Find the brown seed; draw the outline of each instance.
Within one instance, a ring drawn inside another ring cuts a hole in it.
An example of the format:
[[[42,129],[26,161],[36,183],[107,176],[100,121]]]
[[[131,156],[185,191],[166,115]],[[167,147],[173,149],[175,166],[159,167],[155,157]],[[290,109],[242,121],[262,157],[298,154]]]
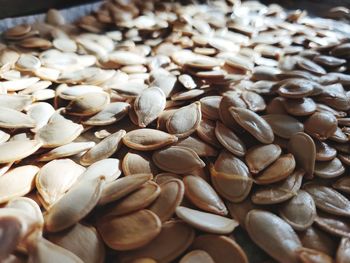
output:
[[[292,135],[288,143],[288,149],[293,155],[295,157],[297,166],[301,167],[306,173],[306,177],[311,178],[313,177],[313,175],[315,167],[316,153],[316,149],[315,144],[311,137],[304,133],[300,132],[293,135]]]
[[[255,113],[249,110],[241,108],[230,107],[229,110],[231,114],[237,123],[250,133],[258,140],[263,143],[267,144],[273,142],[274,138],[273,132],[270,126],[265,120]]]
[[[258,184],[268,184],[277,182],[282,180],[288,177],[294,170],[296,164],[295,161],[294,156],[291,154],[287,154],[280,157],[264,171],[260,175],[255,178],[255,182]]]
[[[349,221],[341,217],[323,213],[318,212],[318,214],[315,219],[315,221],[316,225],[324,231],[336,236],[342,237],[346,237],[350,238],[350,225]]]
[[[203,250],[193,250],[184,256],[183,256],[179,262],[180,263],[196,263],[200,262],[205,263],[214,263],[213,259],[212,258],[208,253]]]
[[[201,209],[206,211],[221,215],[227,215],[227,210],[224,203],[209,183],[208,183],[203,179],[197,176],[189,175],[184,177],[183,181],[185,188],[185,194],[188,199],[195,205]]]
[[[304,124],[306,133],[322,141],[327,139],[328,138],[333,135],[336,130],[337,126],[337,121],[335,117],[333,115],[325,113],[320,113],[316,112],[307,119]]]
[[[113,214],[107,214],[98,220],[97,224],[97,228],[105,243],[110,247],[116,250],[130,250],[142,247],[151,242],[161,231],[161,223],[156,214],[148,210],[139,210],[139,211],[126,215],[118,217]]]
[[[217,150],[208,144],[204,142],[197,137],[193,136],[189,136],[189,137],[183,139],[177,140],[179,141],[173,145],[175,146],[179,146],[192,149],[193,150],[197,153],[197,155],[201,157],[206,156],[206,157],[211,156],[215,156],[218,154]]]
[[[348,238],[342,238],[340,242],[339,246],[337,250],[336,257],[336,262],[339,263],[345,263],[349,261],[350,259],[350,239]]]
[[[201,104],[201,110],[204,116],[209,119],[211,120],[215,120],[219,119],[219,105],[222,98],[221,96],[207,96],[203,98],[202,98],[199,100]]]
[[[332,263],[333,261],[333,259],[331,257],[324,253],[316,250],[302,247],[297,252],[298,255],[301,261],[301,262],[306,263]]]
[[[149,181],[142,185],[139,189],[131,193],[127,196],[117,202],[107,213],[112,215],[118,216],[126,214],[143,209],[149,206],[153,201],[157,199],[161,191],[160,187],[155,182]]]
[[[122,168],[123,172],[126,176],[130,175],[137,174],[145,173],[155,175],[159,172],[158,171],[157,167],[153,164],[151,157],[145,154],[141,153],[128,152],[124,157],[122,163]]]
[[[155,202],[148,208],[160,217],[160,221],[164,222],[171,218],[175,211],[177,206],[178,207],[182,201],[184,195],[184,191],[185,191],[183,182],[177,179],[172,179],[160,185],[161,191],[159,196]]]
[[[326,143],[318,140],[316,140],[318,139],[314,140],[316,148],[316,160],[319,161],[329,161],[335,158],[337,154],[337,150]]]
[[[318,209],[322,210],[328,213],[341,216],[350,216],[350,201],[344,196],[335,190],[329,187],[324,186],[313,183],[308,183],[303,186],[303,189],[309,193],[313,198]]]
[[[332,178],[338,177],[344,173],[345,172],[345,168],[341,162],[338,158],[334,158],[334,159],[330,161],[320,162],[316,162],[315,169],[314,173],[315,173],[316,176],[327,179]]]
[[[299,232],[298,234],[301,241],[304,247],[305,247],[317,250],[325,253],[331,256],[335,254],[334,253],[336,249],[337,244],[336,243],[332,238],[332,237],[318,228],[314,226],[311,226],[303,232]]]
[[[215,165],[211,167],[211,179],[214,187],[217,192],[225,198],[232,202],[239,202],[243,200],[247,197],[250,192],[253,182],[247,166],[239,159],[227,151],[223,151],[216,160]]]
[[[275,161],[279,157],[281,153],[281,149],[278,145],[274,144],[269,144],[267,145],[255,146],[248,150],[248,151],[245,158],[247,166],[248,166],[250,171],[254,174],[256,174],[263,170]]]
[[[299,190],[296,196],[295,196],[284,204],[279,210],[280,216],[296,230],[299,231],[305,230],[312,225],[316,216],[316,207],[313,198],[306,192],[302,190]]]
[[[288,139],[294,134],[298,133],[299,132],[303,132],[304,128],[304,125],[296,119],[290,116],[282,114],[270,114],[268,115],[264,115],[263,117],[265,120],[271,127],[274,133],[280,137]]]
[[[227,262],[247,263],[248,259],[246,255],[240,246],[233,240],[225,236],[211,235],[201,235],[196,238],[193,244],[193,248],[202,250],[207,252],[213,259],[216,262],[229,263]]]
[[[164,132],[152,129],[148,129],[144,128],[145,129],[139,129],[128,132],[123,138],[124,144],[130,148],[137,150],[145,151],[149,151],[158,149],[174,143],[178,140],[176,136],[168,134]]]
[[[229,151],[234,154],[238,156],[244,156],[246,152],[246,148],[244,143],[243,142],[234,132],[229,129],[219,121],[216,122],[215,133],[216,137],[219,142]]]
[[[312,94],[316,84],[312,81],[300,78],[300,79],[296,78],[293,78],[289,79],[280,81],[280,85],[278,91],[279,95],[283,97],[295,99],[298,98],[302,98]]]
[[[350,178],[346,176],[344,177],[343,177],[339,179],[333,184],[333,188],[334,188],[348,194],[350,193]]]
[[[303,170],[295,170],[288,178],[283,181],[260,188],[252,195],[252,202],[256,204],[274,204],[281,203],[291,198],[296,195],[298,190],[300,189],[304,172]]]
[[[201,107],[199,102],[197,102],[181,108],[172,113],[169,117],[166,122],[166,128],[170,134],[175,134],[178,138],[186,137],[193,133],[197,129],[202,118],[201,113]]]
[[[133,259],[144,257],[151,258],[155,260],[159,263],[163,263],[170,262],[182,254],[192,243],[194,239],[195,235],[194,230],[189,226],[185,223],[180,221],[168,221],[162,225],[161,231],[157,237],[147,245],[141,248],[131,251],[127,253],[122,253],[119,259],[121,263],[132,262]],[[170,239],[173,242],[169,242]]]
[[[205,164],[193,150],[188,148],[176,146],[172,146],[167,148],[154,152],[152,158],[154,162],[157,166],[163,170],[170,172],[181,174],[188,173],[196,169],[205,167]]]
[[[302,247],[302,245],[298,237],[290,225],[283,220],[277,216],[269,212],[260,210],[252,210],[247,214],[246,221],[245,225],[248,233],[254,242],[272,257],[276,260],[282,262],[293,262],[297,263],[298,259],[296,253],[297,250]]]
[[[282,103],[286,111],[290,114],[294,116],[307,116],[313,114],[316,110],[317,109],[316,104],[311,98],[301,98],[299,99],[286,99],[282,101]]]
[[[124,177],[117,180],[115,180],[106,184],[101,194],[100,201],[99,199],[99,204],[102,205],[118,200],[124,197],[138,189],[145,183],[153,178],[152,174],[135,174],[135,175]]]

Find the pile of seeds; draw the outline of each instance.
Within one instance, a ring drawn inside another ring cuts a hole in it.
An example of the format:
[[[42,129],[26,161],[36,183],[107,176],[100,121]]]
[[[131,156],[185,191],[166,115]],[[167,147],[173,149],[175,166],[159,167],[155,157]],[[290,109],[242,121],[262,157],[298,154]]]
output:
[[[57,10],[49,10],[45,23],[17,26],[4,32],[0,53],[0,262],[86,262],[155,263],[178,262],[184,263],[311,262],[350,262],[350,70],[350,29],[346,23],[310,17],[305,11],[287,11],[275,3],[267,6],[257,2],[211,1],[207,4],[184,4],[162,1],[131,1],[116,0],[105,2],[97,12],[81,18],[76,24],[67,24]],[[334,12],[350,13],[347,8],[337,8]]]

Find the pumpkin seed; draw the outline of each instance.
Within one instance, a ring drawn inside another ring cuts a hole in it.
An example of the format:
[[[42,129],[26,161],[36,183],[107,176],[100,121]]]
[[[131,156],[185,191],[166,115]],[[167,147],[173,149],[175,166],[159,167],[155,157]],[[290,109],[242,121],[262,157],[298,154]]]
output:
[[[119,259],[121,263],[130,262],[134,259],[140,258],[144,257],[153,259],[160,263],[170,262],[182,254],[192,243],[194,239],[195,234],[193,229],[184,222],[176,221],[168,221],[162,225],[161,231],[158,236],[145,246],[141,248],[131,251],[127,253],[121,253],[120,257]],[[167,242],[168,240],[172,240],[172,242]]]
[[[309,184],[304,185],[303,189],[309,193],[313,198],[318,209],[322,210],[331,214],[343,216],[349,216],[350,206],[350,201],[346,197],[329,187],[324,186],[316,184],[309,183]]]
[[[247,166],[248,166],[251,173],[256,174],[263,170],[279,158],[279,157],[281,153],[281,149],[278,145],[274,144],[269,144],[267,145],[262,145],[253,147],[250,149],[248,151],[245,158]]]
[[[214,187],[217,192],[222,196],[228,200],[232,202],[239,202],[245,199],[248,195],[251,189],[253,183],[247,166],[241,160],[237,158],[227,151],[223,151],[219,156],[214,164],[211,168],[211,179]]]
[[[227,234],[232,232],[237,225],[238,227],[238,222],[221,216],[208,213],[192,209],[186,207],[178,206],[176,209],[176,215],[190,225],[202,231],[210,233],[219,234]]]
[[[251,134],[258,140],[263,143],[268,144],[273,142],[274,138],[273,132],[270,126],[265,120],[255,113],[249,110],[241,108],[230,107],[229,110],[236,122]]]
[[[315,144],[311,137],[304,133],[300,132],[293,135],[291,137],[288,143],[288,149],[293,155],[295,157],[297,166],[301,167],[305,171],[308,178],[312,178],[314,173],[316,156],[316,149]]]
[[[117,216],[123,215],[132,212],[148,207],[153,201],[157,199],[160,193],[160,187],[155,183],[150,181],[145,183],[137,190],[117,202],[107,213]]]
[[[350,258],[349,251],[350,244],[349,242],[349,238],[342,238],[340,242],[339,246],[337,250],[336,257],[336,262],[339,263],[343,263],[347,262]]]
[[[177,137],[173,135],[168,134],[164,132],[152,129],[147,129],[145,128],[143,129],[134,130],[129,132],[123,137],[123,141],[125,145],[132,149],[144,151],[155,150],[176,142],[177,142]]]
[[[98,177],[100,178],[89,180],[84,180],[79,182],[75,185],[64,195],[56,203],[51,206],[45,215],[45,225],[46,229],[50,232],[57,232],[65,229],[73,225],[79,221],[83,218],[92,210],[99,200],[100,198],[104,181],[104,177]]]
[[[203,250],[192,250],[184,256],[183,256],[179,262],[180,263],[194,263],[198,262],[209,263],[214,263],[213,259],[212,258],[208,253]]]
[[[96,230],[93,226],[85,225],[78,223],[71,228],[63,232],[55,233],[50,233],[47,238],[53,243],[70,251],[76,255],[84,262],[93,263],[97,263],[103,261],[105,257],[105,249],[103,243]]]
[[[260,210],[251,210],[247,215],[245,222],[246,228],[249,235],[255,243],[259,246],[272,257],[278,261],[289,262],[298,262],[298,259],[296,253],[302,246],[301,242],[296,234],[289,224],[277,216],[269,212]],[[271,229],[275,229],[275,231],[271,233]]]
[[[242,140],[232,131],[229,129],[219,121],[216,122],[215,133],[216,137],[219,142],[229,151],[234,154],[238,156],[244,156],[246,152],[246,147]]]
[[[200,235],[194,240],[193,247],[195,249],[200,249],[207,252],[213,259],[216,262],[229,263],[227,262],[247,263],[248,259],[245,253],[239,245],[233,240],[225,236],[213,235]]]
[[[287,154],[280,157],[264,171],[258,176],[256,177],[254,181],[258,184],[268,184],[280,181],[287,178],[294,170],[296,164],[295,161],[294,156],[291,154]]]
[[[168,220],[174,214],[176,209],[182,201],[184,195],[184,191],[185,191],[183,182],[177,179],[173,179],[166,182],[160,185],[161,191],[159,196],[155,202],[149,207],[150,210],[156,214],[157,214],[161,221],[164,222]]]
[[[148,210],[142,210],[126,215],[118,217],[113,214],[107,214],[98,220],[97,228],[103,239],[106,244],[110,247],[116,250],[130,250],[145,246],[149,243],[160,233],[161,229],[161,223],[158,217],[152,212]]]
[[[35,140],[21,140],[19,141],[11,141],[0,144],[0,163],[2,164],[17,161],[29,156],[35,152],[42,146],[42,142]]]
[[[202,210],[220,215],[227,215],[227,210],[224,203],[212,187],[203,179],[197,176],[189,175],[184,177],[183,181],[185,188],[185,195],[191,202]]]
[[[154,162],[157,166],[163,170],[170,172],[183,174],[188,173],[196,169],[205,167],[205,164],[193,150],[188,148],[177,146],[172,146],[167,148],[154,152],[152,158]]]
[[[121,130],[117,132],[110,135],[94,146],[89,150],[81,157],[80,162],[83,165],[90,165],[97,161],[107,158],[114,154],[120,147],[121,141],[126,132],[125,130]]]
[[[155,175],[159,172],[158,171],[157,167],[153,164],[151,157],[145,154],[139,153],[128,152],[124,157],[122,163],[122,168],[123,172],[126,176],[135,174],[146,173],[150,174]]]
[[[280,210],[280,216],[297,231],[301,231],[306,229],[311,226],[316,216],[316,208],[315,203],[312,197],[306,192],[302,190],[299,190],[296,196],[289,200],[282,206]]]
[[[201,108],[200,103],[196,102],[181,108],[177,110],[167,119],[166,123],[166,127],[169,133],[175,135],[180,138],[186,137],[193,133],[198,127],[201,120]]]

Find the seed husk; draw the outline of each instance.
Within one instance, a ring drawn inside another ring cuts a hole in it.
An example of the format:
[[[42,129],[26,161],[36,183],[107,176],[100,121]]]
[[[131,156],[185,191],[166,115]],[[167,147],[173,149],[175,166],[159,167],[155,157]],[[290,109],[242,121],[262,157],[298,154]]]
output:
[[[345,168],[342,163],[338,158],[334,158],[334,159],[330,161],[321,162],[317,162],[316,161],[314,174],[319,177],[327,179],[332,178],[338,177],[344,173],[345,172]]]
[[[212,258],[208,253],[203,250],[199,250],[193,250],[188,253],[184,256],[183,256],[179,262],[180,263],[194,263],[198,262],[207,263],[214,263],[213,259]]]
[[[97,144],[89,150],[81,157],[80,162],[83,165],[90,165],[97,161],[107,158],[114,154],[120,147],[123,136],[125,136],[126,132],[125,130],[122,130],[110,135]]]
[[[200,157],[207,156],[205,157],[212,156],[217,156],[218,153],[216,149],[210,145],[204,142],[200,139],[198,137],[192,136],[188,136],[187,138],[181,139],[177,141],[174,145],[175,146],[179,146],[187,148],[189,148],[195,151],[199,157]]]
[[[72,226],[78,222],[88,214],[95,206],[99,200],[102,192],[104,181],[104,177],[100,177],[95,179],[89,180],[83,180],[79,182],[75,185],[64,195],[56,203],[51,206],[45,215],[45,226],[47,231],[52,232],[57,232],[65,229]]]
[[[79,257],[83,262],[92,263],[99,263],[105,259],[105,248],[103,243],[95,228],[92,226],[78,223],[72,227],[62,232],[54,233],[50,233],[47,238],[53,243],[70,251]]]
[[[153,164],[151,157],[145,154],[140,153],[128,152],[124,157],[122,163],[122,168],[123,172],[126,176],[136,174],[146,173],[150,174],[155,175],[159,172],[158,171],[157,167]]]
[[[67,157],[83,152],[92,148],[96,144],[93,142],[73,142],[68,144],[67,144],[56,148],[40,156],[38,160],[41,161],[49,161],[60,158]]]
[[[251,134],[258,140],[263,143],[268,144],[273,142],[274,138],[273,132],[270,125],[262,118],[258,115],[252,111],[246,109],[240,108],[230,107],[229,110],[236,122]]]
[[[318,228],[314,226],[311,226],[304,231],[298,233],[300,239],[304,247],[305,247],[317,250],[325,253],[332,256],[332,254],[333,256],[336,249],[337,244],[334,241],[330,235],[324,232]]]
[[[177,179],[172,179],[160,185],[161,191],[159,196],[153,204],[148,208],[153,212],[158,215],[161,221],[164,222],[171,218],[174,213],[176,209],[181,203],[183,199],[185,190],[184,185],[182,181]]]
[[[180,138],[186,137],[193,133],[197,129],[202,118],[201,111],[201,103],[197,102],[181,108],[172,113],[169,117],[166,122],[166,128],[170,134],[173,134]]]
[[[101,194],[100,200],[99,201],[99,205],[103,205],[120,199],[126,196],[139,188],[145,183],[153,178],[152,174],[135,174],[135,175],[124,177],[110,182],[106,184]]]
[[[73,185],[78,179],[85,170],[85,168],[77,164],[69,159],[62,159],[60,160],[53,160],[43,166],[36,177],[36,187],[40,195],[43,200],[45,205],[49,206],[53,204],[59,200]]]
[[[249,149],[245,157],[246,163],[251,173],[256,174],[263,170],[279,158],[280,155],[282,151],[280,147],[281,146],[279,146],[275,144],[268,144],[266,145],[262,145],[254,147],[253,148]]]
[[[196,206],[205,211],[213,213],[220,215],[227,215],[227,210],[224,203],[209,183],[208,183],[203,179],[197,176],[188,175],[183,178],[183,182],[185,187],[185,196]]]
[[[274,204],[281,203],[291,198],[296,195],[301,186],[303,175],[306,173],[302,170],[296,169],[288,178],[283,181],[260,188],[253,193],[251,198],[253,203],[258,204]]]
[[[28,128],[33,128],[35,125],[35,121],[29,116],[21,112],[8,108],[0,107],[0,127],[3,128],[11,129]]]
[[[194,240],[193,247],[195,249],[200,249],[207,252],[211,256],[215,262],[230,263],[228,262],[247,263],[248,259],[242,248],[232,239],[226,236],[214,235],[200,235]]]
[[[227,151],[223,151],[219,156],[214,164],[211,168],[211,179],[214,187],[217,192],[222,196],[228,200],[232,202],[239,202],[243,200],[247,197],[250,192],[253,182],[247,166],[239,159]]]
[[[65,108],[67,113],[71,115],[84,116],[90,116],[95,114],[99,112],[110,102],[110,98],[108,94],[99,92],[97,93],[88,93],[81,96],[79,96],[73,99]]]
[[[118,216],[126,214],[143,209],[147,207],[157,199],[161,191],[157,183],[151,181],[147,181],[149,182],[144,183],[140,188],[117,202],[107,213],[112,215]]]
[[[277,261],[290,262],[298,262],[296,251],[303,246],[302,245],[298,237],[290,225],[283,220],[277,216],[269,212],[260,210],[252,210],[247,214],[246,221],[245,225],[248,233],[252,240],[266,252]],[[272,229],[276,230],[273,232],[270,230]]]
[[[246,147],[243,141],[232,131],[224,125],[219,121],[216,122],[215,133],[216,137],[219,142],[229,151],[237,156],[244,156],[246,152]]]
[[[296,165],[302,168],[306,173],[306,177],[311,178],[313,177],[315,167],[316,153],[316,149],[315,144],[311,137],[308,135],[304,133],[300,132],[293,135],[291,137],[288,143],[288,150],[292,153],[296,160]]]
[[[21,160],[22,159],[29,156],[35,152],[43,145],[41,141],[35,140],[21,140],[19,141],[10,141],[0,144],[0,162],[1,164],[8,163]]]
[[[349,238],[342,238],[340,242],[339,246],[336,253],[336,262],[339,263],[344,263],[350,260],[350,242]]]
[[[192,243],[194,239],[195,235],[194,230],[189,226],[185,223],[180,221],[168,221],[162,225],[161,231],[157,237],[147,245],[139,249],[133,250],[128,253],[122,253],[119,259],[121,263],[130,262],[135,259],[144,257],[145,258],[151,258],[157,261],[155,262],[163,263],[170,262],[182,254]],[[172,243],[167,241],[172,240]]]
[[[262,116],[265,120],[271,127],[274,133],[280,137],[287,139],[290,139],[292,135],[293,135],[299,132],[303,132],[304,128],[304,125],[296,119],[295,118],[288,115],[282,114],[270,114],[268,115]]]
[[[313,198],[318,209],[322,210],[328,213],[341,216],[350,216],[350,201],[344,196],[332,188],[316,184],[311,183],[304,185],[303,189],[309,193]]]
[[[332,263],[333,261],[333,259],[331,257],[324,253],[316,250],[302,247],[302,248],[297,251],[297,253],[301,261],[306,263],[313,262]]]
[[[143,151],[149,151],[158,149],[177,142],[178,138],[176,136],[160,131],[153,129],[149,129],[145,128],[143,129],[139,129],[128,132],[123,138],[123,143],[127,146],[132,149]]]
[[[296,196],[289,200],[280,208],[279,213],[280,211],[280,216],[296,230],[299,231],[305,230],[312,225],[316,216],[316,207],[313,198],[306,192],[302,190],[299,190]]]
[[[337,122],[336,118],[332,115],[327,113],[320,113],[316,112],[307,119],[304,124],[305,126],[305,130],[309,135],[318,139],[322,141],[327,139],[328,138],[333,135],[336,130],[337,126]]]
[[[134,103],[134,107],[138,122],[139,127],[145,127],[147,126],[158,117],[165,108],[166,98],[165,94],[160,88],[156,87],[152,87],[146,89],[136,98]]]
[[[264,171],[254,179],[255,183],[260,184],[268,184],[277,182],[287,178],[294,170],[296,165],[294,157],[292,154],[285,154],[280,157]]]
[[[26,165],[24,166],[20,166],[13,169],[7,172],[0,177],[0,203],[5,203],[9,201],[15,197],[22,196],[26,195],[28,193],[34,188],[35,184],[35,177],[39,170],[38,166],[30,165]]]
[[[318,214],[315,219],[315,222],[318,227],[324,231],[333,235],[341,237],[350,237],[349,233],[350,227],[349,221],[345,219],[338,216],[330,215],[331,214],[322,213],[318,212]]]
[[[181,174],[188,173],[196,169],[205,167],[205,164],[193,150],[188,148],[177,146],[173,146],[157,151],[153,153],[152,158],[154,162],[157,166],[163,170],[170,172]]]
[[[136,249],[144,246],[151,242],[161,231],[161,222],[157,215],[149,210],[140,210],[133,213],[118,217],[113,214],[107,214],[98,220],[97,228],[105,243],[110,247],[116,250],[122,251]]]
[[[219,234],[227,234],[231,233],[238,224],[235,220],[230,219],[217,215],[196,210],[181,206],[176,207],[176,215],[190,225],[200,230],[208,233]]]
[[[73,141],[80,135],[83,130],[83,126],[75,123],[69,120],[62,117],[57,118],[57,120],[53,114],[48,124],[39,129],[35,135],[35,139],[42,142],[42,147],[48,148],[52,148],[64,145]]]
[[[50,258],[50,261],[56,263],[62,262],[73,263],[82,263],[83,261],[77,256],[68,250],[61,247],[51,242],[40,236],[34,232],[30,237],[28,244],[28,248],[29,260],[33,262],[43,263],[47,261],[48,258]]]

